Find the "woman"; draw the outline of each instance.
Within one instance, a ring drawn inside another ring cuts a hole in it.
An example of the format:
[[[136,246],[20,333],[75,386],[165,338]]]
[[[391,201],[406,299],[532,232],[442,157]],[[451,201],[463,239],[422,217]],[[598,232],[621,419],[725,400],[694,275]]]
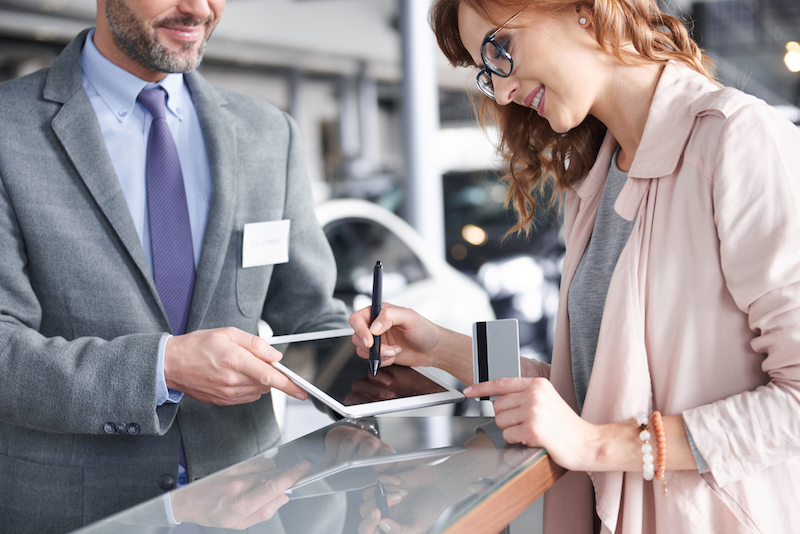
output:
[[[507,441],[542,447],[570,472],[545,495],[545,529],[549,532],[592,532],[593,508],[605,532],[800,532],[800,513],[796,507],[800,480],[800,132],[762,102],[716,83],[707,70],[708,62],[679,21],[663,13],[649,0],[526,1],[434,0],[431,20],[441,48],[455,66],[477,67],[483,120],[495,122],[503,135],[500,150],[509,166],[510,200],[520,218],[515,230],[525,230],[533,217],[532,191],[551,177],[564,196],[566,246],[552,368],[523,358],[523,377],[479,384],[464,390],[471,397],[495,395],[496,422]],[[386,305],[370,329],[368,308],[350,317],[360,355],[366,356],[372,334],[383,335],[382,364],[437,365],[471,385],[471,340],[432,324],[411,310]]]

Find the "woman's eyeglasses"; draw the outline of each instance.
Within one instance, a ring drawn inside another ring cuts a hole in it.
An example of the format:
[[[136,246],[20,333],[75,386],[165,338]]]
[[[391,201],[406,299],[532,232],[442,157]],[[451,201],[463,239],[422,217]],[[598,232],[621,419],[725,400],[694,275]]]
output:
[[[476,81],[479,89],[482,93],[495,100],[495,95],[492,80],[492,74],[505,78],[509,76],[513,69],[513,61],[510,54],[504,47],[495,40],[495,36],[525,10],[532,4],[529,4],[509,19],[502,25],[487,36],[484,40],[481,46],[481,58],[484,64],[485,68],[478,73]]]

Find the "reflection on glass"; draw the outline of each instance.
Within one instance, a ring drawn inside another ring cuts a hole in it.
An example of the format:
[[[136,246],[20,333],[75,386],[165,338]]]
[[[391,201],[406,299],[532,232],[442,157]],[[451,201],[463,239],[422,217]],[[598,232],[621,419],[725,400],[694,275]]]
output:
[[[490,418],[416,417],[393,417],[336,421],[329,426],[174,491],[168,495],[175,518],[182,521],[195,532],[234,532],[247,528],[249,532],[288,534],[382,533],[379,522],[405,532],[441,532],[456,518],[481,500],[541,450],[499,444]],[[79,531],[83,534],[134,532],[170,532],[165,497],[160,497]],[[386,508],[382,514],[376,499],[376,487],[379,480],[385,492]],[[430,447],[432,430],[436,435],[436,446]]]

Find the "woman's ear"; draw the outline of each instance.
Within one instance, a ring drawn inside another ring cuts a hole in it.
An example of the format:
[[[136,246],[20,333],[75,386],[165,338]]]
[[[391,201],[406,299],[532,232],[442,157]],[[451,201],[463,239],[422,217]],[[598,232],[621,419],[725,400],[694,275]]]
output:
[[[576,20],[579,25],[585,28],[591,27],[593,20],[593,15],[592,11],[588,8],[586,6],[576,9]]]

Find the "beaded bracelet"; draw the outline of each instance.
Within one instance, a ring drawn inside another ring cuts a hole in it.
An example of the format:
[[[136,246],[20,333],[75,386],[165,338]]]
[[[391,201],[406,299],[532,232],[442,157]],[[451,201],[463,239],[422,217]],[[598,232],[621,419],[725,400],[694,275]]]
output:
[[[668,494],[668,490],[665,479],[666,461],[667,455],[666,438],[661,415],[659,411],[654,411],[652,415],[653,424],[656,435],[658,450],[658,461],[657,468],[655,472],[655,479],[661,481],[662,487],[662,494],[665,498]]]
[[[651,435],[649,431],[648,418],[644,412],[640,412],[637,416],[636,421],[639,426],[639,438],[643,443],[641,447],[641,450],[643,454],[643,478],[648,481],[653,480],[655,472],[654,459],[652,452],[652,447],[649,442]]]

